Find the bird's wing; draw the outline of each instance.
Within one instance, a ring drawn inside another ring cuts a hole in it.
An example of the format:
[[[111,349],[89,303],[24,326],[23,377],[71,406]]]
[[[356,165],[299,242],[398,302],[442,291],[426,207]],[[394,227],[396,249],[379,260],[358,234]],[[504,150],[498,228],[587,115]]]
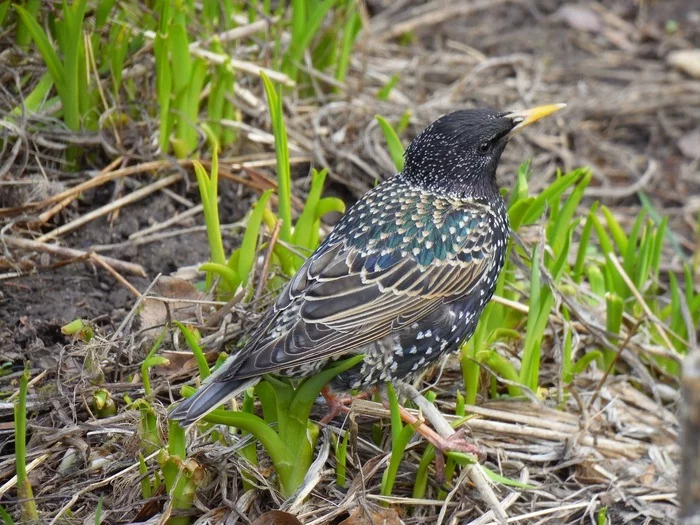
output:
[[[227,370],[217,377],[217,381],[237,380],[326,359],[376,341],[423,318],[444,302],[470,294],[483,278],[494,278],[486,272],[494,263],[496,245],[500,240],[493,227],[493,215],[475,211],[471,219],[460,221],[454,235],[445,236],[440,228],[431,226],[402,232],[399,243],[393,235],[377,235],[369,247],[360,238],[352,242],[330,239],[312,255],[286,287],[249,342],[233,360]]]

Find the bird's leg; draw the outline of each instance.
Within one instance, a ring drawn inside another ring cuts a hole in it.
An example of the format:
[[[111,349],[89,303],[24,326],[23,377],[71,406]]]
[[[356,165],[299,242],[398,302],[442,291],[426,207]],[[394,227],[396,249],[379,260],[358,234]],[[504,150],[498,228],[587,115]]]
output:
[[[401,418],[405,423],[409,424],[430,443],[436,448],[436,476],[439,482],[444,476],[444,453],[452,451],[474,455],[481,460],[485,453],[477,446],[466,441],[464,429],[454,430],[437,408],[424,397],[412,386],[398,381],[395,386],[404,396],[409,398],[421,409],[421,413],[428,418],[436,430],[431,428],[399,404],[399,410]]]
[[[446,438],[437,433],[420,419],[413,415],[403,406],[399,405],[399,413],[403,422],[410,425],[431,444],[438,450],[444,452],[460,452],[470,454],[479,457],[482,453],[481,449],[477,446],[467,442],[464,436],[464,430],[462,429],[453,433]]]
[[[445,463],[444,454],[447,452],[461,452],[481,457],[484,453],[479,447],[466,441],[463,428],[453,433],[447,438],[440,435],[401,405],[399,405],[399,410],[400,416],[403,422],[413,427],[415,431],[425,438],[436,450],[435,460],[436,480],[441,486],[445,480]]]
[[[320,391],[326,401],[328,408],[328,412],[320,421],[321,424],[327,424],[339,415],[348,413],[350,410],[349,406],[354,399],[365,399],[369,397],[371,393],[370,391],[362,392],[355,396],[347,394],[333,394],[329,386],[326,386]]]

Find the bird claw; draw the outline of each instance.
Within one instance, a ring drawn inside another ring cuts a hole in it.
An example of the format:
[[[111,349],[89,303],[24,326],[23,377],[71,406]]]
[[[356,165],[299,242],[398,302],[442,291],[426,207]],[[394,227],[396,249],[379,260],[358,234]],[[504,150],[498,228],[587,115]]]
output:
[[[332,393],[329,387],[324,387],[321,392],[327,404],[328,410],[327,414],[320,420],[321,424],[326,425],[329,423],[339,415],[344,414],[348,414],[350,411],[350,406],[355,399],[362,399],[366,398],[371,394],[368,392],[364,392],[355,396],[344,394],[346,395],[338,395]]]
[[[445,472],[445,455],[449,452],[455,452],[464,453],[476,456],[478,461],[482,461],[486,459],[486,453],[476,445],[467,441],[466,430],[461,428],[447,438],[440,437],[431,441],[436,450],[435,461],[436,481],[441,488],[446,481]]]
[[[328,410],[325,416],[320,421],[321,424],[326,425],[329,423],[339,415],[349,413],[350,409],[349,406],[353,400],[352,396],[334,395],[328,390],[324,389],[321,393],[326,401]]]
[[[464,453],[476,456],[480,462],[485,459],[485,452],[475,444],[471,443],[467,440],[466,432],[465,428],[461,428],[447,438],[442,438],[442,443],[437,447],[443,454],[449,452],[457,452]]]

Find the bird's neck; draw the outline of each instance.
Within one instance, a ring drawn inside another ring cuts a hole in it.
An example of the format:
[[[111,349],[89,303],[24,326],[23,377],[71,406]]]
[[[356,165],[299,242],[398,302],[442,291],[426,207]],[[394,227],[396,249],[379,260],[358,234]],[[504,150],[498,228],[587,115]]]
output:
[[[410,185],[443,197],[462,200],[487,200],[500,199],[500,193],[495,176],[474,178],[455,170],[450,176],[443,176],[439,177],[422,174],[418,177],[410,171],[405,170],[396,176]]]

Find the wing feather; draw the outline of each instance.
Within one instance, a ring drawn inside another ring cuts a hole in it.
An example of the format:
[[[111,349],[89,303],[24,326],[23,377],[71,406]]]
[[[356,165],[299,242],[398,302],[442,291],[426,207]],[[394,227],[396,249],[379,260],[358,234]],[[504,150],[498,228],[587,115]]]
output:
[[[247,346],[238,353],[226,372],[216,378],[220,381],[238,380],[280,370],[304,363],[311,363],[358,349],[424,318],[444,303],[469,295],[491,265],[495,264],[495,231],[492,225],[493,217],[483,208],[476,206],[466,220],[454,223],[462,226],[455,243],[436,230],[424,235],[420,228],[412,227],[361,245],[362,238],[352,243],[346,238],[330,236],[307,261],[287,286]]]

